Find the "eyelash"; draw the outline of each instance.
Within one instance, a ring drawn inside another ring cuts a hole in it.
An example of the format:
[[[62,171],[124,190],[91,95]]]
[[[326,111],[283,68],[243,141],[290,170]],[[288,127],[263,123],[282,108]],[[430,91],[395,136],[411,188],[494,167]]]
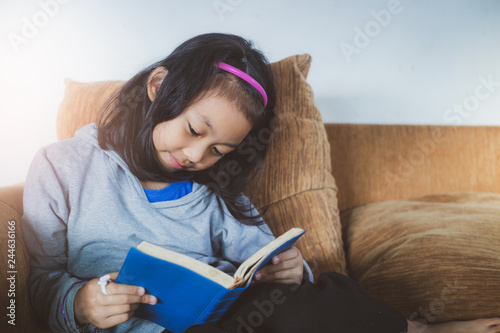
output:
[[[217,150],[218,149],[214,147],[214,151],[216,155],[216,156],[221,157],[224,155],[225,154],[223,154]]]
[[[191,126],[189,123],[189,128],[192,135],[197,136],[197,137],[201,135],[195,131]],[[216,156],[221,157],[224,155],[225,154],[223,154],[217,150],[218,149],[214,147],[214,151]]]
[[[199,136],[200,134],[196,132],[195,131],[191,126],[189,123],[189,128],[191,133],[196,136]]]

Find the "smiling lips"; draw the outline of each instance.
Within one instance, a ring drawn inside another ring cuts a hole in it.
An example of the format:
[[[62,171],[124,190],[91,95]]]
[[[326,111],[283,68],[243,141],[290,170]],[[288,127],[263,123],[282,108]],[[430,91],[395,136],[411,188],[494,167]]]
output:
[[[181,164],[182,163],[178,162],[169,152],[170,158],[170,160],[172,164],[175,168],[180,170],[186,168],[186,166]]]

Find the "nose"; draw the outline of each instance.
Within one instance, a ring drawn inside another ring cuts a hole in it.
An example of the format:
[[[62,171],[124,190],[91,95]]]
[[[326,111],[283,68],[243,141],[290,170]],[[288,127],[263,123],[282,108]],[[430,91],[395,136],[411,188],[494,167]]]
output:
[[[189,146],[184,149],[184,154],[188,160],[189,161],[182,161],[187,165],[191,165],[195,164],[200,163],[203,158],[205,154],[206,148],[201,144],[197,144],[199,145],[193,145]]]

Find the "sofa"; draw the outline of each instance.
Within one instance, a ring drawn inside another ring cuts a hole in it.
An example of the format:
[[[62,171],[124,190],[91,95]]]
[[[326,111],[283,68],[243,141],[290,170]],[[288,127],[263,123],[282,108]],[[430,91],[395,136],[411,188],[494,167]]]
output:
[[[259,210],[266,209],[265,219],[276,235],[296,226],[308,230],[297,244],[316,277],[324,272],[336,271],[355,279],[371,294],[384,300],[410,319],[428,323],[498,316],[500,300],[500,172],[499,165],[500,127],[478,126],[473,127],[459,126],[389,125],[324,123],[314,101],[314,94],[306,79],[312,58],[304,53],[271,64],[276,83],[278,96],[275,112],[275,128],[270,140],[269,154],[262,174],[244,191]],[[0,332],[49,332],[48,328],[37,317],[30,303],[28,290],[29,260],[21,229],[23,183],[0,188],[1,260],[2,276],[0,280],[2,317]],[[66,91],[56,120],[59,141],[70,138],[78,128],[95,120],[101,107],[125,82],[119,81],[82,83],[66,79]]]

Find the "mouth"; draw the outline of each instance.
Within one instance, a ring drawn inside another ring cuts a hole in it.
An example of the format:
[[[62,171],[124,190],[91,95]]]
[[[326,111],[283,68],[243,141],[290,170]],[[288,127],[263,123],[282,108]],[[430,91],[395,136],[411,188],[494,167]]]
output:
[[[175,168],[179,170],[185,169],[186,167],[186,166],[182,164],[178,161],[169,153],[171,163],[174,167]]]

